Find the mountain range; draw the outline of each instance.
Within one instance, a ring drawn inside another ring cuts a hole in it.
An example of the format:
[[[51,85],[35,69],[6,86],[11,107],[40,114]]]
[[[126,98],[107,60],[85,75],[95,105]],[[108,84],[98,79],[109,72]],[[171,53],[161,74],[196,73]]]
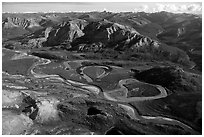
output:
[[[3,44],[5,47],[17,49],[29,49],[47,47],[82,52],[95,52],[104,54],[107,50],[112,51],[116,54],[115,58],[136,59],[167,61],[182,65],[186,67],[200,71],[202,70],[202,19],[199,15],[185,14],[177,14],[166,12],[149,13],[141,12],[136,13],[128,12],[115,13],[107,12],[93,12],[83,13],[72,12],[68,13],[13,13],[15,14],[8,13],[4,13],[2,17],[3,33]]]

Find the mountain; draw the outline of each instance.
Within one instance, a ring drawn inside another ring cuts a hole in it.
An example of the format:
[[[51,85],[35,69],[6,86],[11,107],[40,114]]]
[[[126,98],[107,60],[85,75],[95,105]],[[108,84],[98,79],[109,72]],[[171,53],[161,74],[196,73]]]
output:
[[[107,49],[111,49],[115,51],[121,51],[130,54],[132,58],[138,57],[156,60],[160,59],[162,60],[166,60],[181,64],[201,71],[202,65],[201,66],[202,34],[201,29],[202,20],[199,16],[188,14],[175,14],[166,12],[150,13],[139,12],[135,13],[130,12],[124,13],[98,12],[80,13],[76,13],[50,13],[42,14],[44,13],[28,14],[3,14],[3,38],[20,42],[26,47],[38,48],[41,47],[60,47],[69,50],[74,50],[82,52],[87,51],[101,52]]]

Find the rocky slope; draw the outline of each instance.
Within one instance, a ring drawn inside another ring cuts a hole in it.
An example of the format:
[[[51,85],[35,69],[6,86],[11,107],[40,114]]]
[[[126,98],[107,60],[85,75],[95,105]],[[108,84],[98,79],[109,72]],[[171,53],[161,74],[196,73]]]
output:
[[[54,46],[62,44],[67,44],[71,42],[77,38],[82,36],[84,35],[83,31],[82,31],[87,23],[83,20],[72,20],[74,21],[64,22],[58,25],[50,30],[49,34],[47,34],[47,39],[44,45],[49,46]]]

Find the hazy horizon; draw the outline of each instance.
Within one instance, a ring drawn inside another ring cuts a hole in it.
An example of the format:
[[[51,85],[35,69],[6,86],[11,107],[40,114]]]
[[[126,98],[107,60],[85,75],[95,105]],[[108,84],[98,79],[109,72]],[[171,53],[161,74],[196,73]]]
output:
[[[88,12],[97,11],[102,12],[100,11],[119,12],[151,12],[149,13],[163,11],[177,13],[203,14],[202,13],[202,3],[200,2],[149,2],[3,2],[2,5],[2,10],[4,14],[5,12],[12,13],[27,13],[32,12],[30,13],[45,12]]]

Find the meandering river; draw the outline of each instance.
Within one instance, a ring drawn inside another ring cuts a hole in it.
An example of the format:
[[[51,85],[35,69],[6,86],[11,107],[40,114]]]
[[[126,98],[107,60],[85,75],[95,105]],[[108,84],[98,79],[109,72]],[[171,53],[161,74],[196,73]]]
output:
[[[116,89],[106,91],[102,89],[97,86],[91,84],[87,84],[93,82],[94,80],[93,76],[85,72],[90,72],[95,69],[100,69],[100,72],[97,72],[95,79],[100,79],[105,77],[109,75],[111,72],[110,68],[106,66],[101,65],[91,66],[82,66],[79,73],[78,74],[82,77],[87,80],[88,83],[82,83],[82,82],[72,80],[63,78],[60,76],[56,74],[49,75],[43,72],[36,71],[36,68],[38,68],[43,65],[47,65],[52,62],[52,61],[48,59],[44,59],[29,55],[25,54],[27,53],[17,51],[19,55],[12,56],[11,60],[19,60],[23,58],[34,58],[38,60],[37,62],[33,63],[33,64],[29,69],[29,77],[40,78],[42,78],[53,79],[57,81],[64,82],[65,84],[73,86],[78,88],[85,89],[96,95],[102,94],[104,99],[108,100],[109,101],[113,101],[118,103],[118,106],[125,110],[130,117],[132,119],[138,121],[143,121],[157,123],[164,124],[177,125],[183,128],[184,130],[192,132],[193,134],[197,134],[191,127],[175,119],[172,119],[167,117],[157,116],[158,117],[150,116],[146,116],[140,115],[127,103],[132,102],[138,102],[157,99],[164,98],[168,96],[167,92],[162,86],[158,85],[154,85],[148,84],[159,91],[159,94],[153,96],[141,97],[132,97],[128,98],[127,96],[128,90],[124,85],[129,84],[133,84],[142,83],[142,82],[135,79],[130,78],[128,79],[122,79],[116,84],[118,85]],[[14,85],[7,85],[7,87],[13,88],[18,90],[19,89],[27,89],[26,87]],[[70,67],[67,63],[63,63],[65,64],[67,68],[71,69],[71,65]],[[116,93],[120,91],[123,94],[121,95],[114,94]],[[6,53],[3,55],[6,56]],[[80,61],[83,62],[83,60]],[[147,84],[149,83],[144,83]]]

